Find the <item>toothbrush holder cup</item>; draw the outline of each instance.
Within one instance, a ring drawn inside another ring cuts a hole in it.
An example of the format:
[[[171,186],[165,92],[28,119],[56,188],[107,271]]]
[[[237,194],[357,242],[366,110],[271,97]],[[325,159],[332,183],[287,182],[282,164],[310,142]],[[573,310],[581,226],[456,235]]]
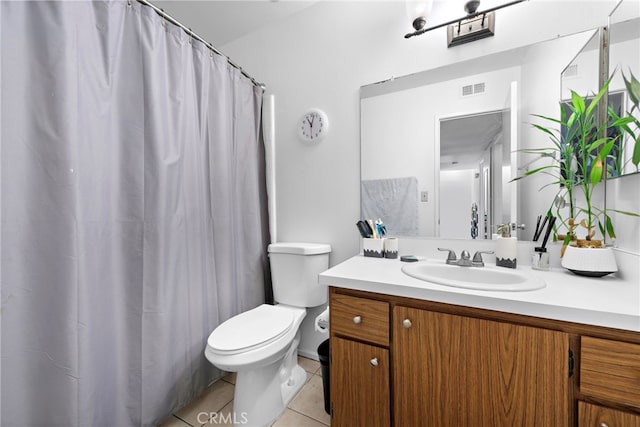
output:
[[[390,259],[396,259],[398,256],[398,239],[395,237],[388,237],[384,239],[384,257]]]
[[[384,255],[384,239],[364,238],[363,241],[363,253],[365,257],[373,257],[382,258]]]

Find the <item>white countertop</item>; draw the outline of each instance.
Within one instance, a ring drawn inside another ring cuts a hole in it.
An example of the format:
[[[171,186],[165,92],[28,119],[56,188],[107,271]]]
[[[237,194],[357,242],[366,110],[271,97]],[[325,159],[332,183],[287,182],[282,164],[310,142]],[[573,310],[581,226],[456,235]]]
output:
[[[401,271],[401,267],[406,264],[396,259],[374,258],[357,255],[333,267],[319,275],[319,283],[331,286],[386,294],[511,313],[640,332],[640,284],[623,280],[614,276],[608,276],[601,278],[588,278],[577,276],[565,269],[554,269],[550,271],[537,271],[528,266],[519,266],[515,271],[528,275],[535,275],[544,279],[548,286],[540,290],[518,292],[473,290],[433,284],[408,276]],[[444,264],[443,260],[428,260],[427,263]]]

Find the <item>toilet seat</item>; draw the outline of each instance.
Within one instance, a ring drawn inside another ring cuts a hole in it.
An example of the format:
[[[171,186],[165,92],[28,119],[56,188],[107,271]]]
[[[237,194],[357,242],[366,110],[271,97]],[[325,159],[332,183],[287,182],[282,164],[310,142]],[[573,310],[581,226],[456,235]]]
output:
[[[232,317],[221,324],[212,332],[207,341],[209,348],[219,355],[229,355],[247,352],[267,345],[277,340],[290,331],[294,323],[294,313],[290,310],[267,304],[263,304],[253,309]]]

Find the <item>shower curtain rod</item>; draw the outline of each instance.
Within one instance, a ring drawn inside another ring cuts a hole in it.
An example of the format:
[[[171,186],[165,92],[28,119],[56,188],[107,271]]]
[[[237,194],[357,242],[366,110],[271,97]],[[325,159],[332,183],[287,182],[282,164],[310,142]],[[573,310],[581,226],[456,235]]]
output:
[[[255,85],[261,87],[263,91],[266,89],[266,84],[258,82],[241,68],[240,66],[236,64],[226,55],[221,52],[211,44],[190,29],[168,14],[162,9],[145,0],[135,0],[138,2],[153,9],[154,11],[164,19],[181,28],[186,33],[193,38],[201,42],[215,53],[225,58],[230,65],[237,69]],[[130,4],[131,0],[129,0]]]

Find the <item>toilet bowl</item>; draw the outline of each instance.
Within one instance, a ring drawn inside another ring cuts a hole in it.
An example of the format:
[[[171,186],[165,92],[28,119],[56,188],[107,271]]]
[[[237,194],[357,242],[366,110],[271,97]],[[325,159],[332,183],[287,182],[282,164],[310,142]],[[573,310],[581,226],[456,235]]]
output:
[[[273,305],[264,304],[229,319],[217,327],[208,338],[204,356],[214,365],[223,370],[237,373],[234,395],[233,421],[246,426],[267,426],[277,419],[306,381],[306,372],[297,364],[297,351],[300,340],[299,327],[306,315],[306,308],[326,303],[326,288],[318,284],[317,275],[328,267],[329,245],[302,243],[278,243],[269,245],[269,253],[272,270],[272,281],[275,299],[280,303]]]
[[[306,380],[306,373],[297,363],[297,349],[299,341],[299,326],[306,314],[306,309],[281,305],[270,305],[264,304],[228,320],[215,329],[208,338],[205,353],[206,358],[217,367],[228,372],[237,372],[234,401],[234,420],[246,420],[243,425],[258,426],[268,425],[278,417]]]
[[[211,333],[207,341],[205,355],[209,361],[221,369],[230,372],[237,372],[239,368],[250,369],[268,365],[281,358],[291,345],[300,325],[306,314],[306,309],[281,305],[270,305],[264,304],[253,309],[236,316],[223,323]]]

